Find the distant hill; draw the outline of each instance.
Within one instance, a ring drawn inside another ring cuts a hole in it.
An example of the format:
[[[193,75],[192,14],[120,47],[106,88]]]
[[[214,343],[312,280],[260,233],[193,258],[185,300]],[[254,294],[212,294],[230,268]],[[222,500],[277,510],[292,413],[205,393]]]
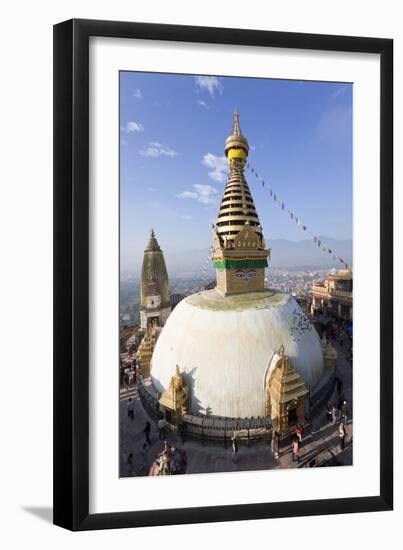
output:
[[[268,240],[268,245],[271,249],[271,263],[272,267],[298,267],[309,266],[321,268],[334,267],[343,267],[341,263],[333,261],[333,253],[329,254],[324,252],[310,239],[295,242],[283,239]],[[339,257],[343,258],[350,266],[352,263],[352,240],[338,240],[322,236],[318,238]]]
[[[267,241],[267,246],[271,248],[271,267],[292,269],[297,268],[316,268],[320,269],[333,268],[341,268],[344,266],[339,262],[332,261],[333,255],[328,254],[319,249],[317,245],[310,239],[299,241],[294,241],[283,239],[273,239]],[[199,274],[204,267],[209,250],[207,249],[192,250],[182,253],[173,253],[165,255],[168,271],[171,276],[183,276],[190,277]],[[352,240],[338,240],[326,237],[319,237],[319,239],[329,247],[337,256],[343,258],[350,266],[352,263]],[[209,263],[207,273],[213,274],[213,269],[211,263]]]

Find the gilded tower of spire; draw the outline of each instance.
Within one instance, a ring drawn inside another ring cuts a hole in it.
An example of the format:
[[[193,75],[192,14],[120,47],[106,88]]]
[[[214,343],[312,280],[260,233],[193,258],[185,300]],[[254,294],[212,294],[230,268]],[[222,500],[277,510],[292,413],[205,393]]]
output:
[[[244,168],[249,149],[248,141],[241,131],[238,112],[234,113],[232,132],[226,140],[224,149],[228,162],[229,174],[215,226],[213,226],[213,261],[217,277],[217,289],[226,295],[264,290],[264,272],[270,252],[265,245],[262,229],[250,190],[244,175]]]
[[[150,238],[144,253],[141,276],[141,294],[140,313],[141,327],[145,330],[150,323],[157,325],[163,326],[171,311],[169,289],[168,275],[163,254],[156,238],[153,230],[151,230]]]

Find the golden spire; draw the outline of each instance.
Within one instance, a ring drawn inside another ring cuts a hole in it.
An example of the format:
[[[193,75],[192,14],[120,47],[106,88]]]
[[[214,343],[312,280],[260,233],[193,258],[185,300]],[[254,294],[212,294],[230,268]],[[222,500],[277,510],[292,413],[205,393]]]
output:
[[[226,295],[243,292],[253,292],[264,290],[264,271],[270,251],[266,249],[261,226],[251,193],[244,175],[244,166],[249,150],[248,141],[242,134],[239,122],[239,115],[235,111],[233,119],[232,132],[225,141],[224,149],[228,160],[229,174],[220,206],[216,223],[213,227],[213,261],[217,276],[217,289]]]
[[[249,148],[247,139],[242,134],[239,122],[239,114],[235,111],[233,121],[232,132],[225,141],[225,153],[228,159],[230,172],[221,202],[216,224],[218,236],[225,241],[233,240],[235,235],[242,230],[245,225],[248,225],[255,229],[261,240],[263,238],[261,226],[251,193],[244,175],[244,163],[248,153]]]

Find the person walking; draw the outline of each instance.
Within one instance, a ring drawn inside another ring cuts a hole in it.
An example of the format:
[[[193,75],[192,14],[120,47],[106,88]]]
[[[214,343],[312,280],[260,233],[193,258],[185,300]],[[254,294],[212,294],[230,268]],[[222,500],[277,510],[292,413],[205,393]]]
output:
[[[334,424],[336,423],[338,418],[338,413],[337,408],[334,404],[332,407],[332,423]]]
[[[346,434],[346,430],[345,426],[343,422],[341,422],[339,426],[339,431],[340,445],[341,451],[344,451],[345,445]]]
[[[271,441],[271,447],[272,453],[276,460],[278,460],[279,456],[279,433],[275,430],[273,430]]]
[[[346,403],[345,399],[341,405],[340,412],[341,420],[344,425],[347,425],[347,419],[348,421],[347,412],[347,401]]]
[[[127,405],[127,409],[128,417],[131,418],[132,422],[134,419],[134,402],[131,397],[130,399],[129,397]]]
[[[146,421],[145,427],[143,431],[145,436],[146,442],[149,445],[151,445],[150,432],[151,434],[151,425],[149,421]]]
[[[238,445],[236,439],[236,434],[234,433],[231,440],[232,444],[232,458],[233,462],[237,462],[238,458],[237,456],[238,452]]]
[[[345,399],[343,394],[340,394],[337,404],[339,418],[341,417],[341,413],[342,407],[343,404]]]
[[[292,455],[292,461],[295,462],[299,463],[299,438],[296,433],[293,438]]]
[[[332,416],[332,407],[330,403],[327,404],[326,413],[328,422],[331,422],[333,417]]]
[[[298,424],[295,429],[295,432],[299,440],[299,444],[301,445],[303,433],[303,428],[302,424]]]

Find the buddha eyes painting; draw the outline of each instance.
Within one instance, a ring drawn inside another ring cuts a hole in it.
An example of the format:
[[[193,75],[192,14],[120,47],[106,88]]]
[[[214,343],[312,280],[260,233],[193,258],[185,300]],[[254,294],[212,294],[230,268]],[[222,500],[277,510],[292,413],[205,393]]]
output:
[[[120,477],[131,477],[353,465],[352,347],[353,343],[352,194],[352,83],[324,82],[121,71],[120,76],[120,355],[119,359],[120,395]]]

